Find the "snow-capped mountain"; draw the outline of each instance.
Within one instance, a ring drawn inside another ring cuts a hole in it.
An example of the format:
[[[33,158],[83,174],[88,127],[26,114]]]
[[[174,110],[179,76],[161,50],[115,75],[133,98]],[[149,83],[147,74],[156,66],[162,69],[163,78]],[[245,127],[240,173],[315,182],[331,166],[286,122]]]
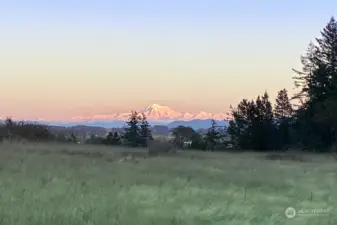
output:
[[[146,117],[150,120],[157,121],[166,121],[181,120],[186,121],[198,119],[199,120],[213,119],[218,120],[227,120],[228,116],[224,113],[215,114],[202,111],[200,113],[196,113],[182,112],[176,111],[167,106],[163,106],[158,104],[152,104],[144,109],[139,111],[140,113],[144,113]],[[126,113],[119,113],[95,115],[87,117],[77,116],[72,118],[72,120],[80,121],[81,120],[119,120],[124,121],[128,119],[130,115],[130,111]]]
[[[173,110],[167,106],[162,106],[157,104],[153,104],[149,106],[146,109],[141,111],[141,113],[144,113],[148,119],[157,120],[169,120],[174,119],[181,116],[181,113]]]

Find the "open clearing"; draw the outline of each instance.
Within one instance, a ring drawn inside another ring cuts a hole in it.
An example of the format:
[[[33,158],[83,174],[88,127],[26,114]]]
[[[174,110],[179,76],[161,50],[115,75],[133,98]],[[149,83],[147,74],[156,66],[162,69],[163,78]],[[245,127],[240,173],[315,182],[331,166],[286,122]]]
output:
[[[326,155],[306,156],[307,162],[265,160],[262,154],[242,153],[177,152],[177,155],[148,158],[144,158],[146,150],[78,145],[37,144],[4,144],[0,146],[0,224],[11,225],[107,225],[115,224],[128,225],[205,225],[209,224],[234,225],[267,225],[280,224],[337,225],[337,219],[337,161]],[[285,208],[290,207],[308,209],[327,209],[331,211],[324,215],[299,215],[291,219],[284,215]],[[138,153],[135,158],[122,161],[123,156],[132,151]]]

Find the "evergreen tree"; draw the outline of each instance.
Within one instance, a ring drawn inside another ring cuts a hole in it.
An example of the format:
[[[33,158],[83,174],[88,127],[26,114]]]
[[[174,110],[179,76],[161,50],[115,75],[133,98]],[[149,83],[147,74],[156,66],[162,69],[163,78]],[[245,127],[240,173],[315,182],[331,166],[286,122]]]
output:
[[[138,146],[139,140],[140,139],[139,132],[140,130],[138,125],[140,120],[141,119],[136,111],[132,111],[129,119],[126,123],[127,125],[126,129],[125,127],[124,139],[131,144],[131,146],[135,147]]]
[[[283,89],[279,91],[276,99],[276,103],[274,109],[274,116],[276,121],[277,129],[277,133],[279,148],[287,148],[290,146],[291,142],[291,131],[290,133],[291,125],[291,118],[293,114],[293,110],[286,89]]]
[[[275,128],[273,112],[271,103],[270,103],[268,94],[264,93],[263,97],[258,96],[255,102],[244,99],[241,101],[236,109],[232,108],[231,112],[233,119],[230,123],[227,131],[231,138],[234,146],[238,147],[242,149],[267,150],[275,147]]]
[[[140,143],[142,146],[147,147],[148,140],[153,140],[152,134],[150,126],[147,121],[147,119],[144,113],[143,112],[140,118]]]
[[[337,24],[336,20],[332,17],[321,33],[321,37],[316,39],[316,43],[311,43],[305,56],[301,56],[303,66],[302,71],[293,70],[299,75],[294,77],[295,85],[300,88],[300,92],[294,97],[298,99],[304,99],[303,103],[297,111],[295,116],[296,120],[295,127],[302,144],[314,148],[326,148],[332,145],[336,140],[337,119],[333,112],[337,105]]]
[[[105,140],[105,144],[110,145],[116,145],[120,144],[120,138],[117,132],[109,132]]]
[[[266,150],[271,149],[275,147],[275,128],[273,111],[271,102],[269,100],[269,96],[266,91],[262,97],[258,96],[258,97],[255,104],[256,106],[256,110],[255,110],[257,114],[255,117],[253,124],[253,141],[254,139],[253,149]]]
[[[191,136],[191,140],[192,142],[190,148],[193,149],[206,150],[206,142],[200,134],[196,132],[197,133],[195,133]]]
[[[120,144],[120,137],[118,133],[116,132],[114,132],[113,139],[114,140],[114,144]]]
[[[218,144],[220,138],[220,134],[217,129],[218,127],[218,126],[215,120],[212,120],[212,122],[211,126],[206,134],[206,141],[207,149],[210,150],[214,150]]]
[[[243,149],[247,149],[251,148],[252,145],[251,140],[252,142],[251,131],[252,129],[255,111],[255,105],[254,101],[249,101],[246,99],[244,99],[238,104],[237,108],[235,108],[231,106],[231,115],[233,119],[229,122],[228,133],[229,134],[231,139],[234,146],[235,147]]]
[[[286,118],[290,118],[293,114],[293,111],[292,106],[289,99],[288,94],[286,89],[283,89],[279,91],[277,96],[276,99],[276,103],[274,107],[274,113],[275,119],[280,120],[282,120]]]

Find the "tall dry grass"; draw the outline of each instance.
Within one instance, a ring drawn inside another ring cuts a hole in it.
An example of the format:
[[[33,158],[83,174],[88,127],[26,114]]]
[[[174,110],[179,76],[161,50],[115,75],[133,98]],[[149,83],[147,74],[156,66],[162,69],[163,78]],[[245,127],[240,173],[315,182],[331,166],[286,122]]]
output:
[[[145,148],[126,148],[111,146],[39,143],[6,143],[0,144],[0,224],[9,225],[93,225],[97,224],[128,225],[149,225],[153,224],[170,225],[220,225],[224,224],[233,225],[269,225],[273,224],[296,225],[337,225],[336,207],[337,203],[337,192],[332,191],[337,187],[337,161],[323,155],[307,155],[311,160],[300,162],[286,159],[278,160],[266,160],[266,154],[258,153],[229,153],[189,151],[180,151],[169,157],[166,153],[161,157],[142,157],[141,153],[148,155]],[[292,219],[285,218],[284,211],[288,207],[299,209],[329,209],[329,215],[298,215]],[[134,156],[129,160],[119,160],[130,154]]]

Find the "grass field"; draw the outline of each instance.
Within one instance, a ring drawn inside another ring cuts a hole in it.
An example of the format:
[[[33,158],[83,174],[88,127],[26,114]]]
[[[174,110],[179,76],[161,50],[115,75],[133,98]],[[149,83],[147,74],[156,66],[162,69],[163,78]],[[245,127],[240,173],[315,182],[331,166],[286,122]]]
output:
[[[234,225],[271,225],[275,224],[316,225],[337,224],[337,161],[329,156],[314,156],[306,155],[306,162],[282,161],[265,160],[262,154],[244,153],[225,153],[179,152],[173,156],[145,158],[146,152],[142,150],[119,149],[79,145],[33,144],[4,144],[0,145],[0,224],[9,225],[110,225],[114,224],[129,225],[205,225],[209,224]],[[284,211],[288,206],[305,209],[330,209],[327,215],[299,215],[292,219],[286,218]],[[128,152],[135,152],[136,158],[121,160]]]

